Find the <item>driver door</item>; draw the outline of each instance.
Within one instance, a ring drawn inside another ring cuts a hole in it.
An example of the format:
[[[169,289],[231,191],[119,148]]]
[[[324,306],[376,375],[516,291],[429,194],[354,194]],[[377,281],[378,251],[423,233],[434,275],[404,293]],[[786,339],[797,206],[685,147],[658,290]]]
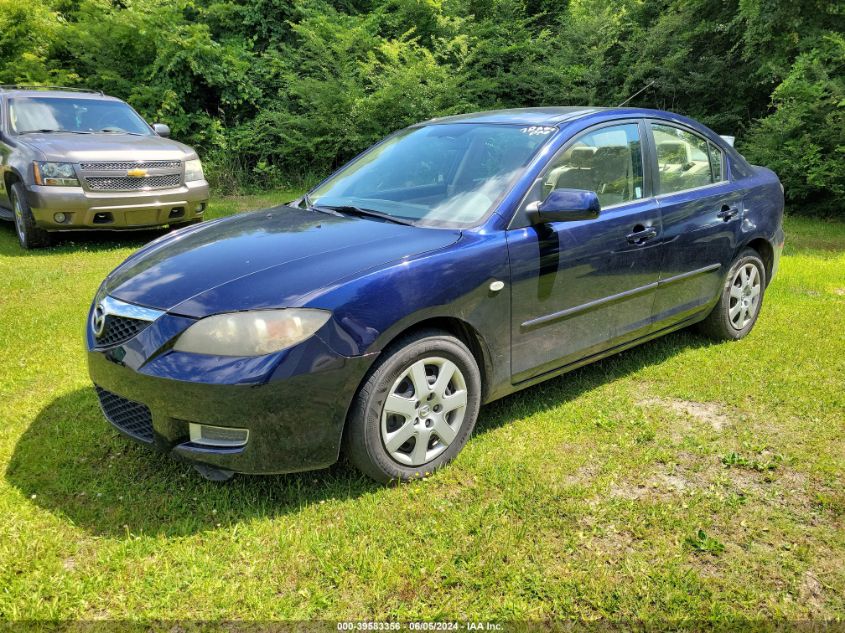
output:
[[[570,188],[596,191],[603,210],[597,219],[530,225],[521,212],[508,234],[512,290],[512,381],[517,384],[647,334],[652,324],[655,293],[660,272],[661,218],[659,208],[650,194],[650,182],[644,181],[643,126],[639,121],[625,121],[589,129],[563,148],[550,162],[524,203],[543,200],[553,188]]]

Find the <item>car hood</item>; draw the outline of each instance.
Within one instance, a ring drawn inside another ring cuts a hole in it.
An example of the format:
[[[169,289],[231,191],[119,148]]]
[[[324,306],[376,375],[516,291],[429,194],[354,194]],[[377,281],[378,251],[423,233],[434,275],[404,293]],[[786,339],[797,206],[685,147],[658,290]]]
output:
[[[183,229],[153,242],[129,258],[106,279],[100,292],[124,301],[197,318],[224,312],[306,305],[310,299],[342,279],[384,264],[448,246],[461,237],[458,231],[399,225],[365,218],[344,217],[283,206],[267,210],[247,213]]]
[[[75,163],[92,160],[103,161],[137,161],[153,159],[162,160],[182,160],[196,156],[194,150],[184,144],[157,136],[143,136],[120,134],[33,133],[19,137],[20,141],[41,154],[43,160],[50,160]]]

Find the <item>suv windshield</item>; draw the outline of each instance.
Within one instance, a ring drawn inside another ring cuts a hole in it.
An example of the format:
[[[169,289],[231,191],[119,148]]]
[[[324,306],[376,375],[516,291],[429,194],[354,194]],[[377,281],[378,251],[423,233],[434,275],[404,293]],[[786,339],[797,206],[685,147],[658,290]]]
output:
[[[17,134],[36,132],[118,133],[144,135],[151,135],[151,130],[145,122],[133,109],[123,102],[107,100],[48,97],[16,97],[9,100],[10,128]]]
[[[549,138],[556,128],[548,127],[487,124],[456,123],[452,124],[434,124],[402,131],[390,137],[351,163],[309,193],[309,201],[316,207],[373,211],[420,225],[452,227],[469,227],[478,223],[509,188],[542,144]]]

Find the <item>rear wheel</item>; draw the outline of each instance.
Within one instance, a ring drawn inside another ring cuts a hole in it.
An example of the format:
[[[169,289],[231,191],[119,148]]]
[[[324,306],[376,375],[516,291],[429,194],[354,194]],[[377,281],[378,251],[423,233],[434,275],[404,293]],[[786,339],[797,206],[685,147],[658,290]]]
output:
[[[474,427],[480,406],[481,377],[476,362],[466,346],[456,338],[437,330],[428,330],[400,341],[388,350],[359,390],[353,403],[345,439],[346,453],[351,462],[363,472],[379,482],[406,481],[432,472],[452,460],[466,443]]]
[[[699,324],[699,330],[717,340],[738,340],[746,336],[752,329],[759,315],[766,286],[766,269],[758,252],[750,248],[745,248],[733,264],[727,276],[718,302],[706,319]]]
[[[15,182],[10,189],[10,195],[14,216],[15,226],[20,245],[25,249],[31,249],[49,246],[53,240],[51,234],[37,226],[26,199],[23,185],[19,182]]]

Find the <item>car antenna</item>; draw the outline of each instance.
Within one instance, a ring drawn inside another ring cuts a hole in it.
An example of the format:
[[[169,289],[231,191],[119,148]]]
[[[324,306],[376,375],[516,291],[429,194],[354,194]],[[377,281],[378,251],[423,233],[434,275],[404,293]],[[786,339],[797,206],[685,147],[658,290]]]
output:
[[[652,80],[645,86],[635,93],[629,97],[624,101],[615,107],[622,107],[628,103],[634,98],[649,88],[656,83],[656,80]]]

